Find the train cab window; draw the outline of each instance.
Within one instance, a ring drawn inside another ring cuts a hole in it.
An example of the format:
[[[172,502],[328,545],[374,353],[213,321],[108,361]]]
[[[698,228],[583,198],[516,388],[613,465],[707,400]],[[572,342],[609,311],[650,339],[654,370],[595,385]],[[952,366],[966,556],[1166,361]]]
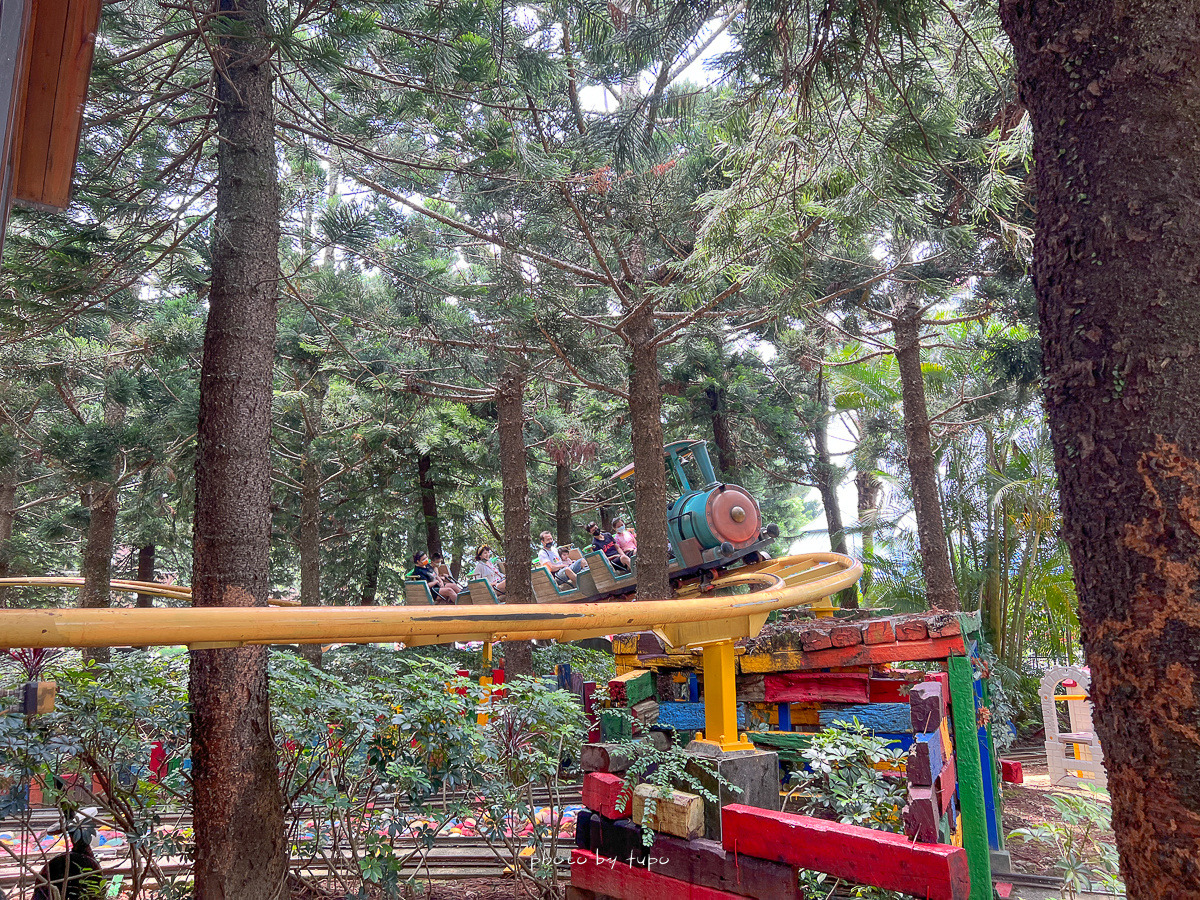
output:
[[[700,489],[706,486],[708,481],[694,454],[690,451],[685,451],[677,455],[678,464],[671,468],[675,485],[681,494]]]

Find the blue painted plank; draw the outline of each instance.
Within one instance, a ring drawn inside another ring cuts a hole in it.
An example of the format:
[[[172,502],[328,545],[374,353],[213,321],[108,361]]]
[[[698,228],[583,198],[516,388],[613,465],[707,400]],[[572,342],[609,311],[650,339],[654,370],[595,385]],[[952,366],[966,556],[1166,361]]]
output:
[[[910,783],[918,786],[931,787],[944,765],[941,736],[939,732],[917,734],[909,753],[909,757],[906,767],[907,776]]]
[[[994,780],[994,767],[989,729],[985,726],[979,728],[977,734],[980,753],[984,801],[988,832],[989,849],[997,851],[1003,849]],[[975,682],[976,703],[977,707],[985,706],[984,691],[984,681],[981,679]]]
[[[891,742],[887,749],[897,750],[904,752],[908,751],[914,744],[914,735],[911,733],[895,733],[875,732],[876,737],[885,739]]]
[[[658,725],[670,725],[678,730],[700,730],[704,728],[704,704],[699,702],[674,701],[659,703]]]
[[[790,711],[790,704],[785,702],[777,704],[778,712],[778,722],[777,731],[792,731],[792,725]]]
[[[699,702],[700,699],[699,695],[698,676],[694,673],[690,673],[688,677],[688,698],[689,702]]]
[[[849,724],[856,720],[876,732],[899,733],[912,732],[911,707],[906,703],[883,703],[879,704],[859,704],[819,710],[819,719],[822,727],[827,727],[836,723]]]

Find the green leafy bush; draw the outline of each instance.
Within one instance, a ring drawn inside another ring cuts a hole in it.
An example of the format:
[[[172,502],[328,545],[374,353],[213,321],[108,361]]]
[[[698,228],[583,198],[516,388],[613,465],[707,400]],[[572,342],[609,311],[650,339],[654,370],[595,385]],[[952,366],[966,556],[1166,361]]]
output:
[[[1012,831],[1008,838],[1040,843],[1054,849],[1060,858],[1058,864],[1064,883],[1061,893],[1066,900],[1073,900],[1080,891],[1099,890],[1120,895],[1124,893],[1116,847],[1100,840],[1098,834],[1110,828],[1111,808],[1107,793],[1087,784],[1090,795],[1055,793],[1049,795],[1061,821],[1044,823]]]

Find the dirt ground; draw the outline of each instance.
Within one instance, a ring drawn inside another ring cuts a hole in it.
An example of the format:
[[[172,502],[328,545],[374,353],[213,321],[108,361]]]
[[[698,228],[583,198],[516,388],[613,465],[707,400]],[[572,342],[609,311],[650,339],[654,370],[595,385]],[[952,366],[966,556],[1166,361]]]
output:
[[[1044,844],[1018,840],[1009,840],[1006,836],[1015,829],[1044,823],[1055,819],[1059,814],[1050,799],[1051,793],[1069,793],[1090,797],[1090,792],[1051,786],[1047,767],[1044,762],[1023,763],[1024,784],[1003,784],[1003,827],[1006,838],[1005,847],[1011,853],[1013,871],[1037,875],[1058,876],[1060,873],[1056,866],[1058,857],[1054,849]],[[1108,829],[1096,835],[1096,839],[1110,844],[1114,843],[1114,834]]]

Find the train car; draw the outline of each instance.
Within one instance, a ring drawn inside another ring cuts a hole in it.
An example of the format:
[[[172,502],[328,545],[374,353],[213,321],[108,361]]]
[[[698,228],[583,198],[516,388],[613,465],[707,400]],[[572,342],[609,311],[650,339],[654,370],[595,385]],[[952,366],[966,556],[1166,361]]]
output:
[[[718,481],[704,440],[681,440],[664,446],[664,457],[675,488],[675,497],[668,503],[668,532],[672,554],[670,569],[672,584],[698,578],[703,589],[717,571],[736,564],[758,562],[780,533],[775,524],[763,525],[760,506],[744,487]],[[614,566],[601,552],[585,551],[582,555],[589,568],[579,574],[579,584],[571,588],[555,581],[543,565],[533,569],[533,589],[537,602],[560,602],[625,596],[637,590],[636,560],[632,573]],[[621,495],[627,507],[633,510],[631,485],[635,473],[632,464],[616,472],[608,482]]]

